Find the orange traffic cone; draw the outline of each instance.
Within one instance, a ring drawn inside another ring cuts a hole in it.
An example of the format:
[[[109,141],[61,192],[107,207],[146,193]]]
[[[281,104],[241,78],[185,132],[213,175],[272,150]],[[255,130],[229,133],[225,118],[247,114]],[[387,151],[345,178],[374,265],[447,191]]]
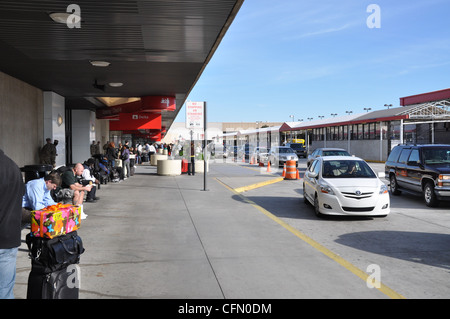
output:
[[[286,164],[284,164],[282,175],[282,177],[285,177],[286,175]]]
[[[297,168],[296,173],[296,179],[300,179],[299,175],[299,171]]]
[[[267,166],[267,172],[271,172],[270,167],[270,161],[268,161]]]
[[[248,164],[253,165],[253,155],[250,159],[250,163]]]
[[[245,153],[242,158],[242,162],[245,163]]]

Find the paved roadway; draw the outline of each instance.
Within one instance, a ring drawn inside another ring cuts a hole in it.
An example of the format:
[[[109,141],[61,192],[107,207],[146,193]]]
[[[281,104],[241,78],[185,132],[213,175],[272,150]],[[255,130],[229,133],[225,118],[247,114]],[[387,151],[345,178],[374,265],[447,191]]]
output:
[[[156,168],[144,165],[138,167],[135,176],[121,183],[104,185],[98,193],[101,199],[97,204],[85,204],[85,210],[89,215],[79,232],[87,249],[81,259],[81,285],[80,298],[162,298],[203,299],[318,298],[375,299],[398,298],[449,298],[450,291],[450,204],[446,203],[435,209],[427,208],[420,198],[409,195],[391,197],[391,214],[385,218],[316,218],[311,206],[303,204],[301,180],[288,181],[279,179],[281,171],[268,174],[264,168],[242,163],[211,163],[207,191],[203,191],[203,175],[169,177],[156,175]],[[16,298],[26,298],[27,275],[31,269],[24,242],[19,251],[15,292]],[[367,280],[374,277],[381,280],[379,289],[368,287]],[[304,160],[300,160],[299,168],[302,176],[306,166]],[[378,171],[383,171],[383,164],[370,164]]]
[[[336,254],[344,258],[359,269],[367,271],[369,265],[380,265],[381,282],[406,298],[450,298],[450,202],[442,202],[439,208],[428,208],[420,197],[403,193],[399,196],[391,196],[391,214],[385,218],[347,218],[337,217],[317,218],[314,214],[312,206],[303,204],[302,187],[300,182],[295,184],[289,189],[281,188],[274,184],[246,192],[245,196],[266,209],[291,226],[305,234]],[[376,163],[369,163],[376,172],[384,172],[384,164]],[[298,166],[303,173],[306,167],[303,163]]]

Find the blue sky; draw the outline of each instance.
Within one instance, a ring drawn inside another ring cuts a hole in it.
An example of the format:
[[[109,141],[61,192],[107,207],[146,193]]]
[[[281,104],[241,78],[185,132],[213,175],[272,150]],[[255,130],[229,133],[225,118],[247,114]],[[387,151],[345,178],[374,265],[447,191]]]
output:
[[[296,119],[318,118],[319,114],[329,118],[332,112],[344,116],[349,109],[355,114],[365,112],[364,107],[374,110],[385,109],[384,104],[399,106],[399,97],[450,88],[450,25],[447,20],[450,13],[450,0],[373,0],[369,1],[353,0],[245,0],[237,16],[205,70],[188,98],[192,101],[208,101],[208,122],[219,122],[290,121],[293,114]],[[366,11],[369,4],[376,4],[380,7],[381,28],[371,28],[367,27],[367,20],[372,13]],[[185,107],[184,106],[175,121],[185,121]]]

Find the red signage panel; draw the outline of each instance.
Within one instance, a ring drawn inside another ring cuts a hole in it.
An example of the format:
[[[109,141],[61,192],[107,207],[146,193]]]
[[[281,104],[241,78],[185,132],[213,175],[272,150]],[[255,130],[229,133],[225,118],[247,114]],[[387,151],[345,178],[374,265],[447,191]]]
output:
[[[175,97],[161,96],[146,96],[141,98],[142,104],[142,110],[151,111],[157,111],[170,110],[172,111],[176,109],[176,104]]]
[[[131,102],[109,107],[97,109],[96,113],[96,117],[100,119],[117,118],[120,113],[124,113],[149,112],[154,112],[159,113],[163,111],[176,111],[176,101],[175,97],[167,96],[146,96],[137,101]]]
[[[137,130],[154,130],[161,131],[161,114],[155,113],[140,112],[138,113],[119,113],[119,120],[110,120],[110,130],[118,130],[123,131],[128,130],[132,131]]]
[[[162,122],[161,119],[161,114],[155,113],[140,112],[136,113],[119,113],[119,119],[121,130],[130,130],[149,129],[153,129],[160,130]]]

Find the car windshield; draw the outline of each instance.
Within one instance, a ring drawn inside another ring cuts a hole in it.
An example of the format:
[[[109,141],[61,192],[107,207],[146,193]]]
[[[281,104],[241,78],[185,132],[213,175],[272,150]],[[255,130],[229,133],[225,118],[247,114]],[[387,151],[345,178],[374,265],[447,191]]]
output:
[[[300,150],[304,149],[304,146],[301,144],[292,144],[291,143],[290,148]]]
[[[423,157],[425,164],[439,164],[450,163],[450,148],[433,148],[431,149],[423,149]]]
[[[279,148],[278,151],[278,153],[294,153],[293,149],[289,148]]]
[[[358,160],[334,160],[330,161],[324,161],[323,164],[322,177],[325,178],[376,178],[376,176],[372,170],[365,161]]]
[[[343,150],[324,150],[323,152],[323,156],[350,156],[350,155],[347,151]]]

